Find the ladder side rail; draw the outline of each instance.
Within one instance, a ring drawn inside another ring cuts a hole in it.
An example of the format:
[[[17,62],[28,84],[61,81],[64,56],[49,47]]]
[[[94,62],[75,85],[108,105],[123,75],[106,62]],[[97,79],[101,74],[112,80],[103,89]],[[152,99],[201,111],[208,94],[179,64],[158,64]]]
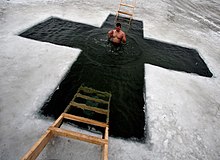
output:
[[[49,141],[53,138],[54,135],[53,135],[52,131],[48,130],[47,130],[45,134],[41,136],[41,137],[31,148],[20,160],[34,160],[38,157],[41,152],[45,147]]]
[[[105,143],[103,147],[102,158],[104,160],[108,160],[108,143],[106,145]],[[109,134],[108,136],[109,130],[108,132],[109,128],[107,127],[105,128],[104,139],[108,141],[108,138]]]

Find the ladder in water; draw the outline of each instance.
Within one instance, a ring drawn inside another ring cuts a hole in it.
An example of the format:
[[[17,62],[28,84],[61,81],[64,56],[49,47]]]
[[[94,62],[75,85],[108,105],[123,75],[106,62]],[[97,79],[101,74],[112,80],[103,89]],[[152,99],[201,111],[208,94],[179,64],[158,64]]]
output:
[[[32,147],[21,159],[22,160],[32,160],[36,159],[47,144],[52,138],[56,136],[60,136],[74,139],[100,145],[102,146],[102,160],[108,160],[108,141],[109,119],[109,111],[110,107],[111,93],[99,91],[85,86],[80,86],[77,92],[65,110],[47,130],[41,137]],[[62,124],[65,119],[82,123],[96,126],[104,128],[104,132],[101,138],[68,130],[60,128]],[[103,122],[71,114],[67,112],[73,108],[78,108],[91,112],[95,112],[97,113],[106,115],[106,122]],[[95,104],[90,106],[87,104],[80,103],[76,102],[77,97],[83,99],[88,102]],[[101,108],[96,104],[105,104],[107,108]]]
[[[129,19],[129,25],[130,25],[132,18],[133,20],[134,13],[134,9],[136,6],[136,0],[120,0],[119,6],[117,11],[116,14],[115,22],[117,22],[118,18],[120,14],[127,16]]]

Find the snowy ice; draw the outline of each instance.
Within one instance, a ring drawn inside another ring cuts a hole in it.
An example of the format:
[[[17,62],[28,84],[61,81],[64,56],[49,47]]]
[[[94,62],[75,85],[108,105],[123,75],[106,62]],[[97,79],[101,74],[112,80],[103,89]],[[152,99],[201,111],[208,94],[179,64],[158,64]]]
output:
[[[109,160],[160,160],[181,159],[185,160],[204,159],[220,160],[220,42],[220,0],[214,0],[202,1],[196,0],[138,0],[134,18],[144,22],[144,37],[196,49],[213,74],[213,78],[202,77],[195,74],[174,71],[147,64],[145,64],[145,86],[144,93],[146,101],[146,126],[149,136],[144,144],[127,140],[109,137]],[[110,13],[115,14],[120,0],[105,1],[99,0],[88,1],[84,0],[0,0],[0,7],[0,105],[0,160],[20,159],[40,137],[52,123],[53,119],[41,119],[36,113],[48,97],[56,88],[69,68],[80,53],[80,50],[32,40],[23,38],[18,36],[22,31],[52,16],[92,25],[99,27]],[[55,138],[46,147],[38,159],[81,159],[98,159],[100,155],[100,150],[98,146],[79,141],[62,138]],[[80,129],[72,127],[79,131]]]

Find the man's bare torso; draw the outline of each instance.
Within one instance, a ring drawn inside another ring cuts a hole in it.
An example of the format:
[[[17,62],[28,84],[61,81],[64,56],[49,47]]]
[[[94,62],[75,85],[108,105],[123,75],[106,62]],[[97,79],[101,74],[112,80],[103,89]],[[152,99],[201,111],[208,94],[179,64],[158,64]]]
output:
[[[124,32],[120,30],[119,32],[115,30],[113,30],[112,42],[117,43],[121,43],[122,39],[124,35]]]

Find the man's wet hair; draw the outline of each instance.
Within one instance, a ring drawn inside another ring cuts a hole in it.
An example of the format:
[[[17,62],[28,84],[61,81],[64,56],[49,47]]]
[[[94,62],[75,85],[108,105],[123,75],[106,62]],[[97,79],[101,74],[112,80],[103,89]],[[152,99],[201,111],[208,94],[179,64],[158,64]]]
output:
[[[116,23],[116,27],[121,27],[121,23]]]

